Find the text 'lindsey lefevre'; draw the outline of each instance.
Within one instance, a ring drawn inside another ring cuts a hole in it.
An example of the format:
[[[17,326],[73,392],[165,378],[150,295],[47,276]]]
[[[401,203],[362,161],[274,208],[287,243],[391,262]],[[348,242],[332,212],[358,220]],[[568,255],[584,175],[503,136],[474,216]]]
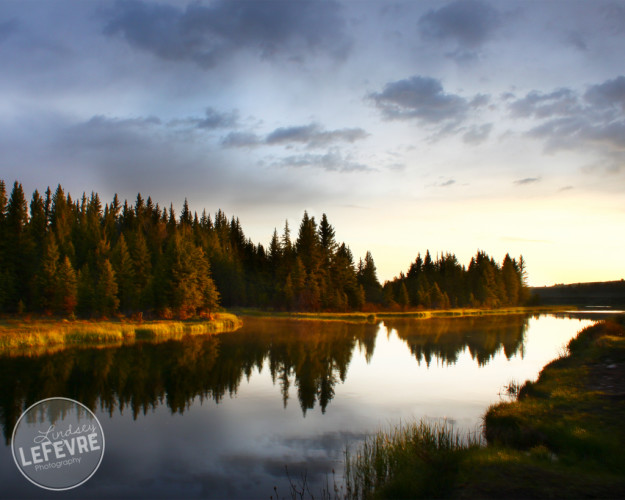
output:
[[[32,440],[38,445],[28,448],[26,454],[23,447],[19,447],[19,454],[22,466],[26,467],[35,464],[46,462],[52,458],[57,460],[94,451],[101,449],[99,437],[94,424],[85,424],[72,429],[71,423],[66,431],[55,431],[53,424],[45,432],[39,431],[39,435]]]

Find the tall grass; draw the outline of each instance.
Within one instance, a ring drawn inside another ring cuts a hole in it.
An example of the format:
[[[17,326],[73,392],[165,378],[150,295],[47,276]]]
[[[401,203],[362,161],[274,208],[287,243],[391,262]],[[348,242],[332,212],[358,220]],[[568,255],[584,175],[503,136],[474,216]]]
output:
[[[479,433],[463,436],[446,422],[433,423],[422,420],[393,428],[389,431],[381,431],[366,440],[353,456],[347,449],[345,463],[345,485],[348,498],[356,499],[377,497],[390,498],[428,498],[446,496],[454,489],[461,461],[469,450],[480,447]]]
[[[186,335],[209,334],[236,330],[242,323],[234,314],[218,313],[210,320],[170,321],[153,321],[136,323],[119,321],[76,321],[43,319],[29,320],[10,320],[0,321],[0,354],[17,354],[48,347],[60,348],[71,345],[108,345],[139,340],[162,340],[179,339]]]

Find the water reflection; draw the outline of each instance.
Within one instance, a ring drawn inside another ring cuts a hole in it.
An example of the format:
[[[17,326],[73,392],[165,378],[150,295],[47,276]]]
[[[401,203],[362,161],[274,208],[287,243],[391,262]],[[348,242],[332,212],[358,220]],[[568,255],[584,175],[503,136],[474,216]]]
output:
[[[434,358],[446,364],[456,364],[459,355],[466,347],[479,366],[485,366],[502,348],[508,360],[519,352],[523,355],[524,333],[527,329],[529,318],[522,316],[494,316],[487,319],[482,317],[476,317],[449,319],[436,319],[420,321],[415,328],[415,322],[408,319],[385,320],[384,323],[388,330],[395,330],[399,338],[404,340],[420,365],[423,362],[429,367]]]
[[[284,408],[288,405],[292,388],[296,388],[299,404],[304,414],[318,403],[323,413],[334,397],[336,384],[345,381],[354,350],[358,348],[369,362],[374,352],[377,333],[382,326],[389,336],[393,330],[406,343],[418,362],[429,366],[435,358],[447,364],[454,364],[466,348],[481,367],[502,349],[508,358],[522,350],[528,319],[521,316],[507,316],[499,318],[432,319],[423,321],[405,320],[385,320],[383,325],[260,319],[246,318],[244,328],[234,333],[205,337],[193,337],[156,344],[144,343],[106,348],[72,349],[36,356],[20,355],[0,358],[0,420],[8,444],[14,424],[26,407],[39,400],[54,396],[71,397],[94,409],[98,406],[110,413],[131,411],[134,418],[164,403],[172,413],[183,413],[196,398],[214,400],[217,404],[227,395],[236,395],[244,376],[249,380],[255,370],[268,366],[274,384],[280,387]]]

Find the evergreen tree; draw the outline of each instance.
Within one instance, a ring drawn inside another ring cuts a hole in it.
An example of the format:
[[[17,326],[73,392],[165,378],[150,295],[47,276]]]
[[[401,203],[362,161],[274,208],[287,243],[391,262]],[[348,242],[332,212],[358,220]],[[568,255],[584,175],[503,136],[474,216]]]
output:
[[[358,282],[363,286],[366,302],[373,303],[382,303],[382,287],[378,280],[376,267],[371,253],[367,251],[364,262],[361,261],[358,277]]]
[[[329,223],[326,215],[324,212],[319,227],[319,240],[320,244],[326,264],[328,264],[334,255],[336,250],[337,244],[335,240],[335,230]]]
[[[4,224],[4,234],[5,252],[4,259],[7,276],[7,283],[12,284],[11,291],[7,301],[9,310],[16,311],[20,302],[24,305],[28,300],[29,285],[33,270],[33,256],[34,247],[28,229],[28,211],[22,185],[15,181],[7,206]]]
[[[118,287],[114,270],[108,258],[105,258],[102,264],[99,273],[95,300],[97,312],[103,316],[110,316],[116,312],[119,306],[118,291]]]
[[[87,317],[93,315],[96,311],[96,295],[95,280],[87,263],[79,271],[77,279],[77,311],[83,316]]]
[[[409,298],[407,289],[404,280],[402,280],[400,286],[396,301],[402,309],[405,309],[409,304]]]
[[[55,302],[54,307],[55,311],[69,315],[73,313],[77,305],[77,278],[74,270],[68,257],[66,255],[58,268],[56,279],[57,282],[55,294]]]
[[[46,217],[44,201],[37,190],[35,190],[30,204],[30,218],[29,227],[30,237],[33,243],[35,256],[38,256],[42,254],[43,244],[47,231],[47,217]]]
[[[112,253],[112,262],[117,280],[118,287],[119,307],[122,312],[128,313],[137,308],[138,297],[136,281],[133,264],[124,235],[121,233]]]
[[[142,231],[140,230],[134,234],[134,242],[132,250],[132,254],[133,270],[132,274],[134,281],[137,305],[140,310],[146,310],[152,307],[153,301],[151,294],[150,284],[152,277],[152,262],[150,252],[148,248],[147,243]]]
[[[44,245],[44,253],[38,278],[36,290],[33,293],[36,298],[35,302],[35,307],[51,313],[56,308],[55,299],[56,289],[58,285],[57,270],[60,257],[59,251],[53,234],[48,233]]]

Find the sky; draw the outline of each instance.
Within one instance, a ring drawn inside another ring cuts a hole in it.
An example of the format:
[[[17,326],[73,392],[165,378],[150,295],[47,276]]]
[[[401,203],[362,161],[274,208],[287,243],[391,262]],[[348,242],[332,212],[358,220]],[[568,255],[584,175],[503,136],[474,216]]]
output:
[[[357,259],[371,250],[382,282],[406,271],[418,253],[453,252],[465,266],[479,248],[501,262],[506,253],[526,260],[529,285],[625,279],[625,64],[625,2],[527,1],[260,1],[0,1],[0,175],[9,189],[17,179],[28,194],[61,184],[75,198],[96,191],[105,203],[116,194],[132,203],[139,192],[166,207],[172,202],[179,211],[186,197],[192,210],[213,213],[220,209],[239,218],[246,234],[256,243],[268,244],[275,227],[280,234],[287,219],[295,235],[305,209],[318,220],[326,213],[339,241],[346,241]]]

